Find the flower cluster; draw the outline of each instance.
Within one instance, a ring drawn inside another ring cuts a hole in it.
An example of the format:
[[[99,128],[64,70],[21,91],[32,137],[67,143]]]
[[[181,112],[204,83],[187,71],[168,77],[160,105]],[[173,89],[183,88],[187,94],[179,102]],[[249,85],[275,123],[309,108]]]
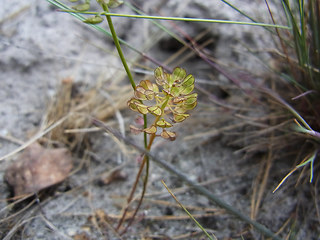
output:
[[[159,127],[162,129],[160,136],[167,139],[173,140],[177,137],[175,132],[167,131],[168,128],[172,127],[174,123],[182,122],[189,117],[188,111],[193,109],[197,104],[197,93],[193,93],[195,79],[191,74],[187,75],[185,70],[179,67],[175,68],[172,74],[164,72],[162,67],[158,67],[154,72],[156,84],[148,80],[142,80],[136,88],[134,92],[134,97],[128,101],[128,105],[131,110],[136,111],[142,114],[151,114],[155,116],[155,120],[152,125],[144,129],[138,129],[132,126],[133,130],[143,131],[149,134],[156,134]],[[148,101],[148,104],[145,104],[144,101]],[[169,118],[170,122],[165,119]]]

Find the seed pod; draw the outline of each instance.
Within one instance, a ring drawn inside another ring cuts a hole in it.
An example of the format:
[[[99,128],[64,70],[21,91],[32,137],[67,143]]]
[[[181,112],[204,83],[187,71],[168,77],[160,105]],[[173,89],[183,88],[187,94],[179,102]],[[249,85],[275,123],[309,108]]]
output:
[[[101,16],[97,15],[92,17],[85,19],[87,20],[82,21],[85,23],[92,24],[98,24],[102,22],[103,20],[103,18]]]
[[[123,5],[123,1],[121,0],[109,0],[109,3],[107,4],[109,8],[115,8],[121,5],[122,3]]]
[[[166,131],[165,128],[161,134],[161,138],[162,137],[171,141],[174,141],[176,138],[176,133],[174,132]]]
[[[181,122],[185,120],[185,119],[191,115],[187,114],[174,114],[174,120],[173,121],[177,123],[177,122]]]
[[[145,105],[140,103],[136,103],[137,110],[142,114],[147,114],[149,112],[147,108],[149,108]]]
[[[89,10],[90,6],[90,4],[88,3],[83,3],[85,4],[80,4],[72,7],[74,10],[79,11],[85,11]]]
[[[127,102],[128,107],[132,110],[134,111],[138,111],[137,106],[136,104],[139,103],[141,103],[136,99],[133,98],[131,99]]]
[[[186,99],[185,104],[190,105],[188,104],[192,104],[197,101],[197,93],[192,93],[194,94],[191,94],[184,96]]]
[[[163,119],[161,119],[155,124],[158,126],[162,128],[168,128],[172,127],[172,124]]]
[[[156,79],[157,84],[161,86],[163,86],[166,82],[167,84],[167,79],[168,75],[164,72],[162,67],[159,67],[155,69],[154,74],[154,75]]]
[[[138,85],[135,90],[134,93],[135,97],[140,100],[146,100],[147,98],[145,94],[146,90],[142,87],[139,85]]]
[[[130,125],[130,131],[134,134],[138,134],[142,132],[142,129],[136,127],[132,125]]]
[[[150,127],[143,130],[145,132],[149,134],[155,134],[157,132],[157,128],[153,125],[150,126]]]
[[[152,107],[148,107],[148,111],[152,114],[156,116],[160,116],[162,113],[161,107],[160,109],[158,106],[150,106]]]
[[[177,69],[176,67],[171,75],[171,77],[169,83],[171,85],[176,82],[179,82],[183,80],[186,76],[186,71],[182,68],[177,67]]]

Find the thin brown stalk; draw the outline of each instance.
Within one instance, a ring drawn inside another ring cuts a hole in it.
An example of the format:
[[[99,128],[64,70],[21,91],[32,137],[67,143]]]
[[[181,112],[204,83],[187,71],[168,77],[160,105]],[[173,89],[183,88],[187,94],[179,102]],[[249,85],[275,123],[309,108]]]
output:
[[[126,206],[122,215],[122,217],[119,222],[116,228],[118,231],[121,226],[126,217],[127,211],[128,213],[129,206],[133,198],[134,193],[138,184],[138,182],[140,178],[142,171],[146,162],[144,157],[139,169],[138,174],[137,172],[136,178],[130,193],[128,198],[127,199],[127,206]]]

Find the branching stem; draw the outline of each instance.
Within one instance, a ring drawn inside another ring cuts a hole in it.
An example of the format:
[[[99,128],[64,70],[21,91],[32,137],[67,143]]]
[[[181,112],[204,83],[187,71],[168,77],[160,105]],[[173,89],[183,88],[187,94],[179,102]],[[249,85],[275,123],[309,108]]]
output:
[[[116,229],[118,230],[121,226],[126,216],[129,206],[130,202],[131,202],[143,169],[145,164],[146,164],[146,176],[144,181],[143,190],[137,207],[134,214],[129,223],[125,229],[123,233],[125,233],[128,228],[132,223],[132,222],[140,207],[145,194],[148,180],[149,172],[149,156],[145,155],[142,162],[134,184],[132,188],[131,192],[128,198],[128,204],[125,209],[121,219],[120,220]],[[106,17],[112,36],[114,42],[120,58],[124,67],[128,77],[134,91],[136,89],[136,85],[123,53],[120,45],[119,40],[115,31],[112,20],[110,16],[106,15]],[[145,149],[149,151],[150,149],[155,136],[151,136],[149,142],[149,146],[147,143],[147,135],[148,134],[144,133],[144,143]],[[109,10],[107,5],[103,3],[101,5],[104,11],[108,13],[109,13]],[[144,124],[146,127],[147,121],[147,117],[148,116],[144,115]]]

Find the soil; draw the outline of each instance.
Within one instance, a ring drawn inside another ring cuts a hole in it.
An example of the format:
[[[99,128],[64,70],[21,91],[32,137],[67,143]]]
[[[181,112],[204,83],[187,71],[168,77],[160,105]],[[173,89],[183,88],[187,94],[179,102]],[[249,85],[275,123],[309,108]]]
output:
[[[90,125],[83,126],[87,131],[71,149],[74,169],[68,178],[61,183],[37,193],[21,203],[12,203],[12,189],[4,181],[5,170],[18,159],[25,147],[36,141],[47,147],[70,147],[64,137],[52,140],[49,135],[33,138],[46,128],[48,112],[59,95],[63,80],[72,79],[77,100],[85,97],[85,93],[95,90],[94,94],[104,97],[107,106],[114,109],[102,119],[107,125],[121,132],[131,141],[142,145],[142,136],[134,136],[128,128],[138,116],[125,108],[128,98],[122,97],[122,92],[129,84],[111,39],[66,13],[59,12],[47,2],[42,0],[23,1],[13,0],[4,2],[0,10],[0,158],[0,178],[1,208],[0,233],[1,239],[205,239],[204,234],[177,204],[161,183],[162,179],[203,226],[218,239],[265,239],[259,232],[220,208],[175,176],[151,161],[150,177],[146,197],[133,225],[120,237],[114,230],[139,167],[139,151]],[[295,188],[296,178],[292,178],[276,193],[271,192],[293,165],[289,160],[274,163],[265,186],[258,179],[266,167],[266,153],[262,151],[254,155],[238,153],[241,144],[231,144],[233,138],[219,130],[229,124],[231,112],[216,105],[208,100],[208,96],[199,89],[205,89],[230,104],[240,105],[244,102],[234,84],[218,71],[196,56],[187,56],[190,50],[171,62],[167,59],[173,55],[183,46],[148,20],[113,18],[118,35],[130,44],[155,59],[173,68],[178,65],[194,75],[198,82],[199,104],[189,119],[176,127],[178,138],[173,142],[158,139],[152,149],[152,153],[171,164],[194,180],[205,183],[206,188],[226,202],[245,214],[252,217],[254,191],[263,188],[260,204],[254,218],[284,239],[289,233],[297,239],[320,239],[319,217],[316,213],[319,202],[316,196],[317,188],[308,183]],[[267,71],[264,62],[271,61],[271,56],[261,51],[274,47],[272,40],[264,28],[238,25],[159,21],[184,39],[195,38],[206,29],[206,35],[198,44],[211,40],[204,48],[230,74],[237,78],[248,73],[259,82],[264,82]],[[185,1],[169,0],[165,1],[137,1],[144,11],[151,15],[159,15],[248,21],[221,1]],[[152,79],[152,72],[157,66],[125,46],[125,54],[135,75],[136,82],[142,79]],[[269,22],[268,13],[263,1],[242,1],[241,9],[263,22]],[[124,5],[111,11],[134,14],[131,9]],[[249,53],[248,48],[260,51],[259,61],[256,55]],[[266,110],[258,108],[254,114],[258,116]],[[86,117],[97,116],[88,109]],[[137,199],[142,188],[139,184]],[[247,84],[239,82],[243,88]],[[100,25],[106,27],[107,22]]]

